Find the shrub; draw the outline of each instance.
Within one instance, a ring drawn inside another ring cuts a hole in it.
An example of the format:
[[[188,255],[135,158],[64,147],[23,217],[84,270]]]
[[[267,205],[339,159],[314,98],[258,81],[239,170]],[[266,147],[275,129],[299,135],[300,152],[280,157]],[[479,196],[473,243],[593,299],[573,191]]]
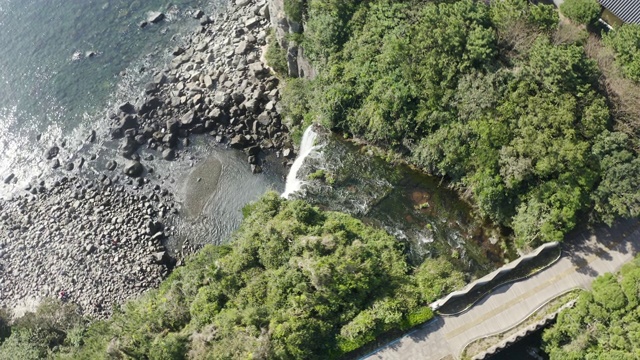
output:
[[[625,76],[634,81],[640,82],[640,24],[624,24],[619,28],[604,35],[603,40],[606,45],[612,48],[615,52],[616,63],[622,68]]]
[[[586,25],[594,23],[599,17],[601,10],[601,6],[597,0],[565,0],[560,6],[561,12],[570,19],[575,22]]]
[[[304,15],[306,11],[306,0],[284,0],[284,10],[286,15],[289,19],[298,23],[301,23]]]
[[[279,75],[287,77],[288,75],[287,50],[282,47],[275,38],[273,34],[270,38],[268,46],[265,55],[265,59],[268,65]]]

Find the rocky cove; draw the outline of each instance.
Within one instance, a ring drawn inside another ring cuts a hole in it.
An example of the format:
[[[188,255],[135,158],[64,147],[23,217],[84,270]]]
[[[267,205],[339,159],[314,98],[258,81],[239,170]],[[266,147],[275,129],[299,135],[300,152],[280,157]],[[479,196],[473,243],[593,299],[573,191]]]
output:
[[[164,161],[194,165],[194,157],[188,154],[193,136],[202,134],[220,147],[244,152],[247,165],[254,174],[262,172],[266,161],[288,165],[295,156],[293,144],[278,112],[279,81],[260,59],[270,25],[268,4],[265,0],[257,2],[241,0],[217,14],[207,15],[200,10],[193,13],[200,25],[197,31],[181,38],[181,45],[171,50],[174,58],[163,67],[154,70],[153,80],[142,89],[140,96],[121,103],[107,113],[103,124],[111,124],[108,128],[98,127],[88,132],[84,142],[75,150],[64,136],[48,145],[42,157],[49,170],[39,178],[28,180],[19,178],[13,171],[1,177],[11,196],[0,202],[0,263],[1,267],[0,306],[21,310],[29,309],[42,297],[60,297],[78,304],[86,315],[105,317],[111,313],[112,306],[158,285],[177,262],[172,256],[180,258],[196,249],[186,238],[177,245],[175,239],[177,214],[183,210],[173,194],[176,190],[174,174],[163,174],[152,165]],[[210,173],[206,171],[189,181],[196,185]],[[201,196],[211,196],[212,188],[205,188]],[[163,21],[157,15],[152,23]]]
[[[126,99],[108,110],[94,130],[87,130],[81,145],[75,148],[63,137],[47,143],[42,159],[48,170],[47,174],[27,182],[12,172],[3,176],[4,185],[13,193],[10,199],[0,201],[0,306],[21,310],[29,310],[43,297],[58,297],[79,304],[84,314],[98,318],[109,317],[113,307],[159,284],[182,259],[209,241],[201,239],[209,232],[217,232],[221,222],[232,223],[219,234],[226,237],[237,220],[229,218],[231,209],[239,214],[239,209],[252,197],[228,194],[225,200],[219,199],[218,182],[225,181],[225,168],[237,166],[211,156],[211,151],[232,151],[254,175],[267,171],[270,176],[283,178],[296,156],[295,146],[280,113],[280,81],[262,60],[270,28],[274,26],[279,43],[286,50],[290,76],[314,76],[314,72],[298,47],[287,43],[287,33],[295,31],[297,25],[284,17],[283,2],[278,0],[237,0],[224,11],[213,15],[195,10],[192,15],[200,25],[196,31],[181,38],[178,45],[167,50],[171,54],[166,64],[150,70],[152,79],[139,92],[139,96]],[[392,173],[371,156],[340,142],[333,142],[320,159],[313,154],[299,176],[306,177],[323,168],[339,178],[335,186],[317,181],[307,181],[303,193],[309,194],[315,204],[329,209],[350,212],[393,233],[404,220],[411,225],[394,234],[407,242],[416,262],[427,256],[462,257],[461,265],[480,274],[492,267],[477,245],[463,246],[469,235],[486,244],[491,236],[458,209],[446,210],[453,194],[446,194],[441,199],[430,193],[441,191],[435,181],[426,185],[412,175]],[[345,205],[345,199],[373,203],[365,212]],[[347,169],[361,171],[362,181],[357,185]],[[273,185],[251,184],[256,194]],[[163,20],[157,13],[143,31]],[[234,204],[217,209],[215,202],[226,202]],[[206,219],[206,208],[216,208],[209,214],[216,220]],[[196,239],[185,227],[197,228]],[[433,214],[440,211],[453,213],[447,217]],[[209,144],[198,153],[199,142]],[[236,192],[253,193],[238,187]]]

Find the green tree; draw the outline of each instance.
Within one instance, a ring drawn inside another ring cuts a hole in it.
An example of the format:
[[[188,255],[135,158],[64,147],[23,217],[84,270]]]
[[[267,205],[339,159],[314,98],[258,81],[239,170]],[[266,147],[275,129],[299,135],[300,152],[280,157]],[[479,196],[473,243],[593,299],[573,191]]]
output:
[[[618,28],[605,34],[603,38],[604,43],[615,51],[616,57],[616,61],[622,69],[625,75],[636,82],[640,82],[640,24],[624,24]]]
[[[561,12],[570,19],[580,24],[584,24],[586,25],[594,23],[599,17],[601,10],[601,6],[597,0],[565,0],[560,6]]]
[[[640,260],[637,259],[623,267],[619,274],[615,275],[609,273],[599,277],[593,282],[593,291],[582,293],[573,307],[563,310],[558,316],[556,323],[543,333],[544,348],[552,360],[561,359],[636,359],[640,353],[640,318],[638,314],[638,295],[640,291]]]

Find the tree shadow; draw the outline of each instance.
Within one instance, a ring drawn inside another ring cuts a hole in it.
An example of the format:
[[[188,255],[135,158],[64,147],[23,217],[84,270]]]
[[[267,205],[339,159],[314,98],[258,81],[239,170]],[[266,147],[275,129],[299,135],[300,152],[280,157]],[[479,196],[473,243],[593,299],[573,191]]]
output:
[[[444,325],[444,319],[437,315],[434,319],[424,324],[417,327],[417,328],[392,342],[378,348],[374,351],[366,355],[357,357],[357,359],[383,359],[388,357],[381,352],[383,351],[387,352],[390,351],[396,353],[400,353],[403,339],[409,339],[418,344],[426,344],[428,341],[431,345],[440,343],[444,346],[446,346],[446,342],[438,340],[442,338],[439,331]],[[356,357],[348,357],[348,359],[356,359]],[[431,337],[437,337],[434,339]]]
[[[639,237],[636,232],[640,227],[640,222],[636,219],[626,219],[624,220],[619,220],[610,227],[606,225],[599,225],[595,226],[583,225],[568,234],[563,245],[563,250],[576,268],[578,273],[594,276],[599,275],[589,264],[588,257],[594,255],[599,259],[607,261],[614,261],[611,252],[614,251],[625,254],[629,253],[636,254],[640,252],[640,242],[633,240]]]

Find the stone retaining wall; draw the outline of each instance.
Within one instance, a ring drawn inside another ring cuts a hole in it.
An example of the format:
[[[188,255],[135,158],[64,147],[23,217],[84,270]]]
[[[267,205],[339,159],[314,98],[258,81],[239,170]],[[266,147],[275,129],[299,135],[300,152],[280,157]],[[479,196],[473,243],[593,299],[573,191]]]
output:
[[[517,268],[521,264],[529,261],[535,258],[545,250],[559,246],[559,242],[554,242],[550,243],[547,243],[539,247],[531,253],[523,256],[512,262],[469,284],[461,290],[455,291],[440,299],[430,304],[431,309],[435,311],[451,300],[466,296],[469,293],[503,275]]]

